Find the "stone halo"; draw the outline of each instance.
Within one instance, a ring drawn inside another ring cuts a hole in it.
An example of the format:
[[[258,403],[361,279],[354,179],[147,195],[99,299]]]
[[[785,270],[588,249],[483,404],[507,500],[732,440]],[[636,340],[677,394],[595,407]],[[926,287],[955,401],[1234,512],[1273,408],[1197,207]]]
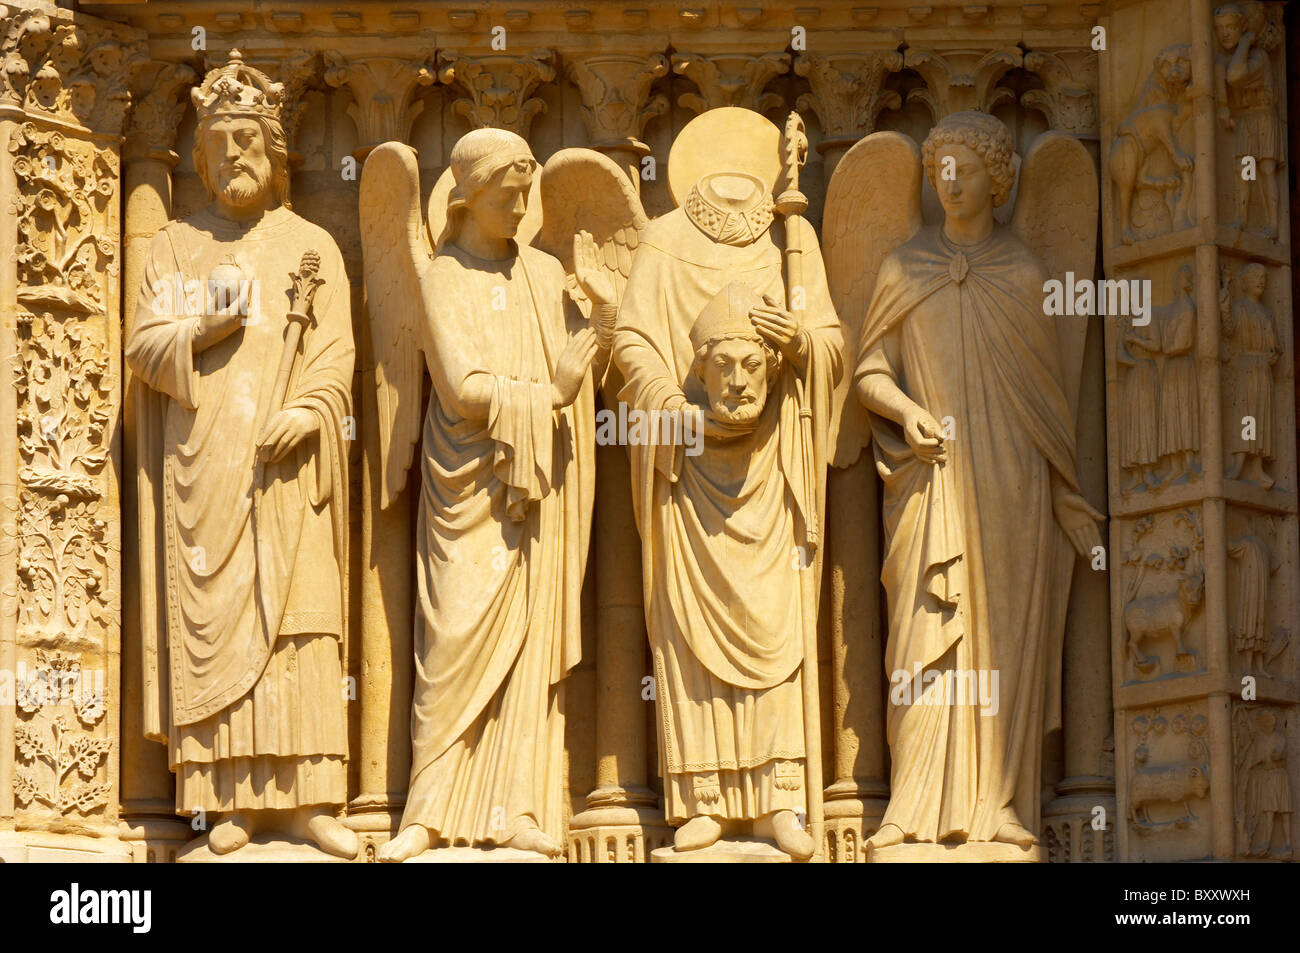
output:
[[[668,168],[668,184],[675,204],[680,207],[693,187],[705,174],[722,170],[746,172],[761,179],[770,191],[774,190],[781,173],[781,132],[776,125],[755,111],[739,107],[722,107],[706,111],[690,121],[678,134],[669,153]]]

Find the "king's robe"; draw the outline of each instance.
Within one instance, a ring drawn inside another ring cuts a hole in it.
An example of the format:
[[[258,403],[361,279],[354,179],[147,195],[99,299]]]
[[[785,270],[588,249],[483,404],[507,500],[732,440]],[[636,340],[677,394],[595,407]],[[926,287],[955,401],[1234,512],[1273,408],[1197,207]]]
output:
[[[205,210],[163,227],[150,245],[134,324],[125,341],[125,359],[143,390],[137,403],[142,587],[141,626],[146,645],[146,732],[168,742],[179,812],[284,809],[346,801],[347,726],[341,648],[346,636],[347,497],[346,460],[354,356],[348,280],[338,248],[328,233],[282,206],[246,227]],[[246,323],[197,355],[192,346],[208,274],[229,257],[256,283]],[[285,338],[291,281],[308,249],[320,253],[319,287],[289,380],[283,408],[271,406]],[[278,410],[301,407],[316,417],[317,430],[275,462],[259,461],[256,442]]]

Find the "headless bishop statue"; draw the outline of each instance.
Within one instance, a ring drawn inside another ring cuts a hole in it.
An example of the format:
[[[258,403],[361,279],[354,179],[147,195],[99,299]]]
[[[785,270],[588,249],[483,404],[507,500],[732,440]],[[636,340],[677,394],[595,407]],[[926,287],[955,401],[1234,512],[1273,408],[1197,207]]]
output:
[[[782,173],[779,130],[752,111],[729,109],[709,111],[682,130],[670,160],[670,183],[682,207],[652,222],[641,237],[618,313],[613,354],[627,383],[620,396],[638,411],[663,414],[704,412],[703,452],[691,457],[681,445],[630,446],[634,503],[642,541],[647,625],[654,661],[666,810],[677,854],[708,848],[725,834],[754,833],[794,859],[809,859],[817,844],[800,822],[820,794],[819,776],[810,771],[809,718],[817,719],[816,705],[805,707],[808,645],[814,644],[827,425],[831,392],[841,369],[841,335],[812,228],[797,216],[775,221],[773,191]],[[789,309],[783,250],[799,256],[801,310]]]
[[[210,72],[192,96],[198,113],[193,161],[213,201],[190,218],[166,224],[150,244],[139,303],[125,346],[126,362],[135,374],[146,732],[168,745],[170,765],[177,776],[177,813],[219,817],[207,840],[212,853],[228,854],[245,845],[258,829],[284,830],[342,858],[356,855],[358,839],[334,817],[346,797],[346,711],[340,652],[346,625],[346,447],[344,436],[354,362],[348,283],[339,249],[327,232],[290,211],[288,155],[280,119],[282,88],[232,54],[228,65]]]

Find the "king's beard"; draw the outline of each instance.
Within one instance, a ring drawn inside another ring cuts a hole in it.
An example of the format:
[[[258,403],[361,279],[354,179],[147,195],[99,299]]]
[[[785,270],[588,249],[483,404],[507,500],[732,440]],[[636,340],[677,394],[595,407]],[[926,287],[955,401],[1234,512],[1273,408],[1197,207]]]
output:
[[[246,166],[240,166],[236,174],[220,188],[219,193],[222,199],[234,207],[241,208],[248,206],[267,194],[271,185],[269,172]]]

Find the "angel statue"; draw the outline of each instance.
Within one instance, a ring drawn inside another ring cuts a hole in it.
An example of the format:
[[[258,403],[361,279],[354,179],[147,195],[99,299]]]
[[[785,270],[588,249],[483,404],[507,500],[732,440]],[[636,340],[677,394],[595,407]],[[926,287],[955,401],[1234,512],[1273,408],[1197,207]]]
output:
[[[675,831],[673,851],[656,851],[655,859],[668,860],[718,845],[724,834],[752,834],[791,859],[808,860],[818,847],[821,786],[815,643],[830,396],[842,371],[842,339],[814,232],[800,214],[806,206],[796,182],[807,144],[796,113],[784,133],[756,112],[728,107],[704,112],[680,131],[669,157],[669,184],[679,207],[650,223],[641,236],[618,313],[613,358],[626,383],[620,396],[635,410],[662,415],[696,414],[703,422],[704,444],[694,456],[680,444],[630,445],[634,505],[642,542],[644,599],[654,667],[666,816]]]
[[[965,110],[937,122],[919,152],[911,138],[892,132],[875,133],[853,146],[835,172],[856,184],[845,193],[872,219],[833,238],[850,244],[864,276],[845,322],[861,321],[853,389],[869,413],[875,458],[884,484],[883,511],[886,539],[881,578],[889,601],[886,664],[892,687],[886,727],[892,762],[891,798],[879,828],[867,843],[873,859],[919,857],[904,846],[882,856],[883,849],[904,844],[976,845],[985,859],[1030,859],[1036,856],[1042,735],[1059,721],[1061,658],[1066,606],[1075,558],[1100,546],[1099,513],[1085,501],[1077,481],[1075,427],[1086,320],[1044,316],[1045,280],[1066,273],[1093,274],[1098,184],[1091,157],[1077,140],[1055,132],[1039,136],[1022,163],[1016,207],[1009,227],[995,223],[994,209],[1009,200],[1015,180],[1012,138],[1004,123],[985,113]],[[922,169],[945,211],[943,226],[923,226]]]
[[[565,676],[579,660],[582,589],[594,498],[594,392],[608,363],[619,283],[615,237],[574,230],[561,251],[569,270],[553,255],[523,242],[538,233],[530,207],[538,166],[524,138],[490,127],[462,136],[450,153],[451,182],[432,192],[427,233],[420,220],[418,170],[413,149],[389,142],[373,150],[363,169],[360,202],[367,302],[376,373],[382,505],[388,507],[402,490],[418,444],[421,480],[417,537],[417,596],[411,778],[399,834],[379,851],[379,860],[398,863],[436,847],[507,848],[553,857],[561,852],[565,814],[563,690]],[[612,161],[588,149],[558,152],[543,211],[571,224],[579,211],[608,200],[626,207],[621,184],[632,185]],[[424,369],[432,377],[432,397],[420,423]]]

